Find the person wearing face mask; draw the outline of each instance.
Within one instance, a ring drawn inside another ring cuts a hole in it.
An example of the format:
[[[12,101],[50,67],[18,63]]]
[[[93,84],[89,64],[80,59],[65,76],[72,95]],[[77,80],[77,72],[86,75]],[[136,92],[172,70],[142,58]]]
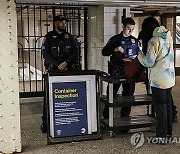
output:
[[[42,53],[44,58],[45,64],[45,68],[48,70],[61,70],[59,71],[67,70],[71,70],[75,69],[74,66],[75,63],[78,59],[78,50],[76,42],[74,38],[70,33],[66,32],[66,22],[68,22],[68,21],[66,17],[62,15],[59,15],[54,18],[54,25],[55,29],[52,31],[51,31],[46,34],[45,39],[42,45]]]
[[[77,70],[80,68],[77,66],[78,62],[78,52],[77,43],[74,38],[70,33],[66,32],[66,22],[68,22],[67,18],[66,17],[62,15],[59,15],[54,18],[54,30],[47,33],[43,42],[42,47],[41,47],[44,60],[44,64],[47,72],[54,71],[62,71]],[[46,106],[44,101],[43,110],[43,112],[41,129],[43,133],[47,133],[47,111]]]
[[[110,60],[108,63],[108,73],[112,76],[119,76],[124,75],[124,71],[123,71],[126,64],[126,62],[131,62],[137,55],[140,50],[139,48],[138,41],[132,34],[133,31],[135,26],[135,21],[130,17],[128,17],[123,20],[123,30],[121,33],[111,37],[107,43],[103,48],[102,51],[102,55],[105,56],[110,56]],[[135,88],[135,83],[123,83],[122,86],[123,87],[122,96],[130,96],[134,94]],[[130,115],[131,107],[122,107],[121,110],[121,117],[127,117]],[[121,84],[113,84],[113,96],[115,97],[118,91]],[[108,106],[105,105],[105,107],[103,111],[103,115],[104,119],[107,119],[109,115],[109,110]],[[107,88],[107,98],[108,96],[108,86]]]

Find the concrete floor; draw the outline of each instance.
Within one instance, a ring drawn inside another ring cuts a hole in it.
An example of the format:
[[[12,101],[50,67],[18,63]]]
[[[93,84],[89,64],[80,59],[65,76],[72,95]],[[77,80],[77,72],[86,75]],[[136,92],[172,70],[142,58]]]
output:
[[[101,131],[102,137],[100,140],[82,141],[79,142],[63,143],[51,145],[47,145],[47,138],[46,134],[42,134],[40,129],[42,112],[42,98],[32,98],[30,99],[21,99],[21,123],[22,145],[22,153],[25,154],[129,154],[133,153],[144,154],[178,154],[180,150],[180,143],[175,143],[163,145],[151,144],[147,143],[146,137],[155,135],[153,128],[143,128],[130,130],[130,133],[126,134],[116,134],[116,136],[112,138],[109,137],[109,131],[105,129]],[[137,148],[133,147],[130,142],[131,136],[136,132],[142,132],[145,137],[145,143],[141,147]],[[180,77],[176,77],[176,85],[173,90],[174,101],[177,107],[178,112],[180,112],[180,98],[179,94],[180,88]],[[137,107],[133,107],[131,115],[142,114],[146,114],[146,106],[139,106]],[[178,122],[173,125],[173,136],[180,137],[180,122]],[[140,94],[145,93],[145,88],[143,84],[138,84],[136,87],[136,94]],[[180,116],[178,115],[179,121],[180,121]]]

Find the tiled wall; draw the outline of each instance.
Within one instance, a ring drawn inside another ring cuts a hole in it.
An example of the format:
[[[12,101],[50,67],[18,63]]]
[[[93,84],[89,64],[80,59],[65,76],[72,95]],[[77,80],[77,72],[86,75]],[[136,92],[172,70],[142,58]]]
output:
[[[110,57],[103,57],[101,52],[104,45],[106,44],[110,37],[121,32],[122,28],[121,18],[122,18],[123,13],[123,9],[126,9],[126,17],[130,17],[130,8],[128,7],[111,7],[95,6],[91,6],[93,7],[88,7],[88,18],[90,19],[88,25],[88,69],[94,69],[101,70],[107,72],[107,62],[109,58]],[[104,84],[103,87],[104,90],[103,94],[106,90],[106,84]]]
[[[104,38],[104,15],[103,10],[104,10],[103,6],[91,6],[93,7],[88,7],[88,19],[90,19],[88,25],[88,69],[93,69],[102,70],[102,56],[101,51],[103,46]]]

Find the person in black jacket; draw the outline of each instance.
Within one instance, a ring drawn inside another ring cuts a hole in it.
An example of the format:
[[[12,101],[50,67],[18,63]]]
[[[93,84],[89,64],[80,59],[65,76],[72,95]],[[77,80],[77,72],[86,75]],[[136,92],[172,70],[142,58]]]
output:
[[[123,70],[125,66],[126,62],[132,61],[137,55],[140,50],[139,48],[138,41],[135,37],[131,35],[134,29],[135,25],[135,21],[130,17],[126,18],[125,18],[123,22],[123,30],[121,33],[111,37],[107,43],[103,48],[102,51],[102,55],[105,56],[110,56],[110,60],[108,63],[108,73],[112,76],[123,76],[124,74]],[[130,96],[134,94],[135,88],[135,83],[123,83],[122,85],[123,89],[122,94],[124,96]],[[130,113],[131,109],[131,107],[122,107],[121,110],[121,117],[128,117]],[[105,105],[104,111],[103,112],[103,116],[105,119],[108,118],[109,114],[109,110],[108,106]],[[114,84],[113,87],[113,95],[116,96],[120,86],[120,84]],[[108,97],[108,93],[107,91],[107,95]],[[108,92],[108,87],[107,90]]]
[[[70,33],[66,32],[66,22],[68,21],[66,17],[62,15],[59,15],[54,18],[54,30],[47,33],[45,37],[44,41],[41,48],[42,48],[42,52],[44,59],[44,63],[45,67],[48,72],[53,71],[66,71],[79,69],[77,65],[78,57],[78,52],[77,43],[74,38]],[[45,101],[44,100],[43,111],[42,121],[43,120],[41,127],[42,132],[45,133],[47,132],[47,111],[45,103]]]
[[[45,65],[46,69],[51,70],[73,70],[75,62],[78,60],[78,50],[76,42],[74,38],[70,33],[66,32],[66,22],[68,21],[65,16],[61,15],[59,15],[54,18],[54,22],[55,28],[54,30],[49,32],[46,34],[44,42],[42,46],[42,53],[45,61]]]

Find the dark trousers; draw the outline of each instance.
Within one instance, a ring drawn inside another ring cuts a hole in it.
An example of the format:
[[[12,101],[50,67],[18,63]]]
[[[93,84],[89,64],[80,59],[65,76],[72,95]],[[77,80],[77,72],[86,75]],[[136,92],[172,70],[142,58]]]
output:
[[[171,99],[172,99],[171,103],[172,107],[172,117],[174,121],[177,117],[177,108],[174,103],[172,95],[171,94]],[[151,95],[150,89],[149,86],[150,88],[149,82],[150,81],[146,78],[145,82],[147,94],[150,95]],[[151,109],[152,113],[153,114],[149,114],[149,109],[147,106],[147,115],[155,117],[154,112],[154,108],[152,105],[152,111]],[[148,71],[148,69],[146,69],[146,74]]]
[[[152,96],[154,108],[155,110],[157,123],[156,124],[156,136],[159,137],[166,137],[168,135],[172,135],[172,99],[172,88],[166,89],[161,89],[152,87]]]
[[[172,95],[171,94],[171,99],[170,103],[171,101],[172,111],[172,117],[174,121],[177,117],[177,108],[174,104],[174,101]],[[147,106],[147,115],[149,116],[151,116],[155,117],[154,108],[154,107],[152,104],[151,114],[149,114],[149,109]],[[147,89],[147,88],[146,87],[146,89]],[[148,92],[147,91],[147,93],[148,93]]]
[[[172,115],[173,119],[177,118],[177,108],[174,104],[174,101],[172,97]]]
[[[132,96],[134,94],[135,90],[135,83],[123,83],[122,86],[123,87],[122,96]],[[121,110],[121,117],[128,117],[131,111],[131,107],[122,107]],[[113,97],[115,97],[121,85],[122,84],[113,84]],[[106,104],[103,111],[103,116],[106,120],[109,116],[109,108]],[[107,96],[109,99],[109,95],[108,88],[109,90],[109,86],[108,84],[107,91]]]

